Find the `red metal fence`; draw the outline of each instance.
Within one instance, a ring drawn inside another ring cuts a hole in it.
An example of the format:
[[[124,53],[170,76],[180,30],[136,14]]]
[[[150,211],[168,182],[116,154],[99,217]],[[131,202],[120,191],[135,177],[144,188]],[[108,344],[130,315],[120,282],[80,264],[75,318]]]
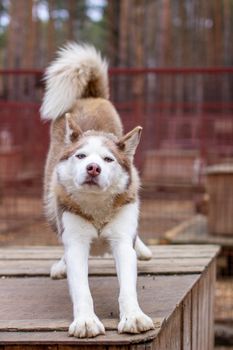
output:
[[[126,131],[138,124],[142,125],[144,129],[142,140],[138,152],[137,161],[139,165],[144,182],[154,184],[196,184],[203,180],[202,172],[204,164],[233,160],[233,68],[223,68],[155,69],[149,68],[139,68],[135,69],[119,68],[110,69],[110,77],[111,99],[116,106],[122,118]],[[2,203],[5,203],[0,211],[0,232],[1,230],[1,218],[6,218],[10,212],[5,202],[17,198],[39,196],[41,192],[43,167],[48,145],[49,126],[39,120],[39,107],[43,93],[42,71],[26,70],[0,71],[0,186]],[[31,216],[41,214],[36,203],[34,209],[31,203]],[[21,205],[19,201],[16,206],[18,210]],[[11,206],[12,216],[14,211]]]

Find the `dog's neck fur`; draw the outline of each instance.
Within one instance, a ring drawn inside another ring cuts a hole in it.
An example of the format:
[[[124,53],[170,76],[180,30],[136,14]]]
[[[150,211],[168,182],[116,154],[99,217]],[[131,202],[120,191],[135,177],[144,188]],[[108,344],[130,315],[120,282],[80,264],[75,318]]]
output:
[[[119,194],[109,194],[103,193],[101,194],[80,192],[77,194],[71,194],[67,193],[66,189],[62,185],[58,184],[56,187],[56,193],[57,197],[58,205],[62,212],[67,211],[80,216],[89,221],[95,226],[99,232],[112,218],[117,211],[124,205],[135,202],[137,198],[137,194],[130,188],[123,193]]]

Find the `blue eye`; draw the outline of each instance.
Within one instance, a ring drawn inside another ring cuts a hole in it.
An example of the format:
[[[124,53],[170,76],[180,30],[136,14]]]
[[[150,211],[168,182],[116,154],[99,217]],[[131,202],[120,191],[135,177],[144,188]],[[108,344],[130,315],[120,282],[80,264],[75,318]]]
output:
[[[75,155],[77,157],[75,158],[82,159],[86,157],[86,155],[84,154],[79,154]]]
[[[104,161],[109,163],[114,161],[115,160],[109,157],[105,157],[104,160]]]

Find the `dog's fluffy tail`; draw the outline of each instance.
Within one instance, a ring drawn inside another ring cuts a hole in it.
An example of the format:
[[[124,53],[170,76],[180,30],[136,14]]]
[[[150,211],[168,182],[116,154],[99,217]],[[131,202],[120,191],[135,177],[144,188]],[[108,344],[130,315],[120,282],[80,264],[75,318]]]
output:
[[[52,120],[60,116],[71,109],[78,98],[92,97],[109,98],[108,73],[108,65],[106,61],[102,59],[100,54],[93,46],[87,45],[81,45],[74,43],[70,43],[58,51],[58,56],[47,69],[45,75],[46,89],[42,105],[40,110],[42,119]]]

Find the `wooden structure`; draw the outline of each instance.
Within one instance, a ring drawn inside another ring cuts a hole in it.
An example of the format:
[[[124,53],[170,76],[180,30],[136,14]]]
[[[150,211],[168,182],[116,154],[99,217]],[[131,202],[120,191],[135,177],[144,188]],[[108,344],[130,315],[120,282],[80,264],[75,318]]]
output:
[[[0,249],[0,272],[1,276],[0,291],[1,306],[0,311],[0,350],[38,349],[63,350],[79,349],[132,350],[169,350],[213,350],[213,306],[215,275],[215,258],[219,248],[217,246],[152,246],[153,258],[150,262],[139,262],[138,293],[141,306],[154,320],[155,330],[136,335],[118,334],[116,330],[118,321],[118,285],[113,261],[111,257],[90,259],[90,284],[94,300],[96,312],[106,327],[106,335],[91,339],[78,339],[67,336],[67,330],[72,318],[72,309],[66,281],[62,280],[52,281],[49,277],[49,270],[52,263],[62,255],[61,247],[52,247],[4,248]]]
[[[210,197],[209,204],[208,225],[210,234],[231,235],[233,238],[233,165],[222,164],[213,166],[207,168],[207,191]]]
[[[216,306],[215,323],[215,341],[219,344],[224,344],[233,345],[233,330],[232,326],[233,322],[232,304],[232,288],[233,284],[232,280],[233,272],[233,237],[229,235],[218,235],[209,233],[208,228],[208,221],[206,216],[199,214],[166,232],[166,237],[167,243],[171,243],[180,246],[187,244],[187,248],[191,244],[201,245],[205,246],[211,244],[221,245],[221,250],[217,260],[217,266],[218,286],[215,304],[218,308]],[[219,307],[222,311],[220,318],[217,310]]]
[[[196,245],[205,244],[210,244],[219,245],[225,248],[229,248],[229,249],[233,247],[233,237],[226,235],[214,235],[209,232],[208,227],[208,221],[205,215],[197,214],[190,219],[181,223],[170,230],[166,232],[165,236],[166,242],[172,244],[189,245],[198,244]],[[149,240],[150,244],[154,240]]]
[[[199,214],[188,220],[176,226],[172,229],[166,232],[165,237],[166,242],[170,244],[186,245],[195,244],[199,245],[202,244],[213,244],[221,246],[221,253],[219,256],[218,263],[217,263],[219,275],[223,275],[232,276],[233,274],[233,237],[229,235],[214,235],[209,232],[208,225],[208,221],[206,216]],[[152,244],[152,239],[148,241]]]
[[[211,164],[233,158],[233,105],[229,93],[222,93],[231,86],[233,78],[233,67],[155,68],[127,68],[113,68],[109,69],[111,99],[119,112],[126,132],[130,130],[137,125],[143,125],[143,136],[136,153],[136,163],[139,168],[143,184],[143,193],[149,198],[158,198],[162,199],[179,198],[196,199],[196,190],[203,186],[201,159],[207,164]],[[42,123],[39,114],[39,110],[44,88],[43,74],[41,70],[29,69],[23,70],[0,70],[0,233],[12,235],[12,230],[17,231],[18,237],[25,232],[32,237],[36,237],[34,230],[41,231],[33,224],[41,224],[42,210],[28,211],[28,197],[40,201],[45,160],[49,142],[49,123]],[[147,232],[153,233],[156,225],[152,221],[146,224]],[[171,223],[178,212],[173,211],[165,214]],[[163,216],[163,207],[156,209],[157,216]],[[34,225],[25,226],[25,217]],[[161,228],[160,233],[169,226],[159,224]]]
[[[145,157],[145,161],[143,171],[143,180],[146,182],[150,182],[150,181],[164,184],[193,184],[195,179],[194,178],[194,168],[195,160],[198,156],[198,152],[194,150],[185,150],[173,149],[150,150],[146,152]]]

